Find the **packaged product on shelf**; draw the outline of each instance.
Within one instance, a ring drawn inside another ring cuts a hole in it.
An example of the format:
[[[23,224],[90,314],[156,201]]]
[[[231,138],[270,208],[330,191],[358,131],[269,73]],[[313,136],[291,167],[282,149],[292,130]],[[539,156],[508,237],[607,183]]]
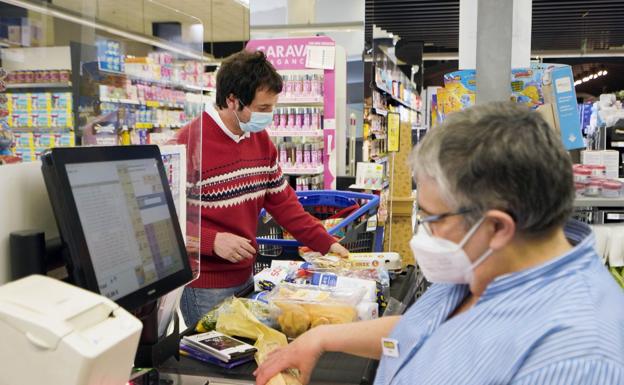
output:
[[[28,93],[9,93],[7,95],[9,111],[14,112],[27,112],[30,100]]]
[[[34,147],[34,134],[31,132],[14,132],[13,134],[14,142],[16,147]]]
[[[50,104],[51,100],[50,101],[51,93],[29,93],[31,110],[36,111],[46,111],[50,108]]]
[[[51,99],[51,109],[56,110],[65,110],[67,109],[71,110],[72,106],[72,93],[52,93],[50,97]]]
[[[608,198],[618,198],[621,196],[623,184],[622,182],[615,180],[603,180],[601,187],[601,193],[603,197]]]

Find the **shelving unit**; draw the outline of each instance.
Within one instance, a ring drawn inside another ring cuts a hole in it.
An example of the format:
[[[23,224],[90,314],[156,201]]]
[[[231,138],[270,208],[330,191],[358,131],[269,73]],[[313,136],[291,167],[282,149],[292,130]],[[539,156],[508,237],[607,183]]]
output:
[[[323,137],[323,132],[321,129],[303,130],[288,130],[272,129],[268,129],[267,131],[271,137]]]
[[[415,107],[410,105],[408,102],[404,101],[397,97],[392,94],[392,92],[379,84],[375,83],[375,86],[378,91],[382,92],[387,95],[388,98],[400,104],[404,107],[411,110],[416,111]]]
[[[99,68],[99,72],[104,75],[116,76],[125,78],[134,81],[159,85],[163,87],[182,90],[189,91],[193,91],[204,92],[215,91],[215,89],[211,87],[203,87],[191,84],[177,83],[155,79],[146,78],[122,72],[100,69]]]
[[[607,207],[611,208],[616,207],[624,208],[624,198],[614,198],[592,197],[577,197],[574,202],[574,207]]]
[[[159,108],[180,109],[184,109],[185,107],[183,104],[165,103],[158,101],[148,101],[142,102],[137,100],[125,99],[120,99],[104,97],[100,97],[99,99],[101,102],[105,102],[119,104],[124,104],[140,106],[152,107]]]
[[[316,98],[282,98],[278,99],[277,106],[286,106],[290,105],[295,106],[303,106],[324,107],[324,101],[322,97]]]
[[[317,175],[322,173],[324,169],[324,165],[320,165],[315,167],[310,168],[294,167],[282,167],[282,173],[286,175]]]
[[[51,89],[57,88],[61,89],[73,87],[71,82],[66,82],[64,83],[10,83],[6,85],[7,90],[22,89]]]

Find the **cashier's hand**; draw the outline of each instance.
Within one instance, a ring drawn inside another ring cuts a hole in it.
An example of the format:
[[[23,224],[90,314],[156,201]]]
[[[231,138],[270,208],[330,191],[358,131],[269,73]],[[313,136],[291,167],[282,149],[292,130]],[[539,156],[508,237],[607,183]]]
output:
[[[255,248],[251,245],[251,241],[245,238],[229,233],[222,232],[216,234],[213,250],[216,255],[230,262],[235,263],[239,262],[243,260],[253,258],[256,252]]]
[[[343,258],[348,258],[349,256],[349,251],[344,247],[337,242],[333,244],[332,244],[330,248],[329,253],[331,253],[339,256]]]
[[[311,374],[319,359],[324,352],[321,344],[322,325],[305,333],[283,348],[277,349],[269,354],[266,359],[253,374],[256,376],[256,385],[264,385],[273,377],[283,371],[289,369],[298,369],[300,373],[299,379],[303,385],[309,384]]]

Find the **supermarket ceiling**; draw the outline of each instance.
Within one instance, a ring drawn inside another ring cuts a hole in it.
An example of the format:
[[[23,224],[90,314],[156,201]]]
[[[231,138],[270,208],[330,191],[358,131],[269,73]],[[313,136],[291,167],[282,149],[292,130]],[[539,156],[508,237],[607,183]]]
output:
[[[532,31],[532,50],[597,50],[619,48],[624,48],[624,0],[533,0]],[[459,24],[459,0],[366,0],[366,22],[367,28],[373,24],[402,38],[418,40],[425,42],[425,52],[456,52],[458,48]]]
[[[203,41],[208,42],[239,41],[249,40],[249,9],[242,4],[243,0],[99,0],[87,3],[83,0],[51,0],[50,2],[56,6],[85,15],[94,15],[96,19],[116,26],[129,31],[148,35],[152,33],[152,22],[179,22],[184,25],[203,24]]]

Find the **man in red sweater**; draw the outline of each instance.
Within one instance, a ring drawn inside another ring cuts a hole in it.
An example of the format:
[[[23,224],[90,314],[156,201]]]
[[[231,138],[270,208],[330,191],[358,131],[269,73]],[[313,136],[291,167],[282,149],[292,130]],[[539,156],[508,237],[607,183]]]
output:
[[[200,317],[225,298],[238,292],[250,283],[257,248],[256,239],[257,220],[261,209],[265,208],[272,217],[298,240],[312,249],[322,253],[330,252],[347,257],[348,251],[329,235],[319,221],[304,211],[295,193],[282,173],[277,160],[277,151],[265,129],[272,121],[272,114],[282,87],[282,79],[262,52],[249,52],[243,51],[226,58],[217,73],[216,106],[208,106],[201,119],[197,119],[181,130],[178,136],[178,143],[187,144],[189,154],[197,153],[193,147],[201,144],[188,141],[201,133],[202,158],[200,175],[195,177],[190,188],[190,205],[201,208],[201,272],[199,278],[184,289],[181,304],[182,313],[188,326],[195,325]],[[188,156],[191,163],[194,157]]]

